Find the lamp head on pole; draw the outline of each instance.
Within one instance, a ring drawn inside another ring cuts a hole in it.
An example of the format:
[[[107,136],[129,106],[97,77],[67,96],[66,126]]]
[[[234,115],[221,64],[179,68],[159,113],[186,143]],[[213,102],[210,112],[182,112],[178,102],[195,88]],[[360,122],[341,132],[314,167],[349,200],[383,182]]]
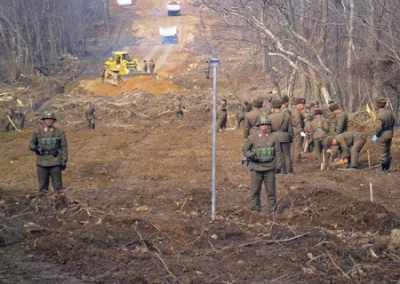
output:
[[[218,67],[218,66],[220,62],[221,61],[217,58],[212,58],[209,60],[209,64],[213,67],[216,68],[214,67]]]

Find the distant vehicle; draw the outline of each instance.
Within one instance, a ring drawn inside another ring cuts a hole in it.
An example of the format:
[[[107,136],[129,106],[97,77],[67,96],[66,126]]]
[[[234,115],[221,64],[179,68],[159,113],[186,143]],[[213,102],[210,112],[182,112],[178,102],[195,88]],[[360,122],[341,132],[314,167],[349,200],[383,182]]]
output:
[[[106,84],[110,84],[118,87],[119,82],[119,78],[127,76],[129,73],[131,76],[146,75],[150,75],[154,76],[154,74],[147,73],[142,71],[140,67],[138,59],[131,59],[126,51],[114,51],[109,59],[104,63],[103,82]]]
[[[117,4],[120,6],[132,5],[132,0],[117,0]]]
[[[180,1],[174,0],[167,2],[167,10],[168,16],[180,16],[181,14],[181,6]]]
[[[178,42],[178,30],[176,26],[173,26],[169,27],[159,27],[159,33],[161,37],[161,40],[162,44],[177,44]]]

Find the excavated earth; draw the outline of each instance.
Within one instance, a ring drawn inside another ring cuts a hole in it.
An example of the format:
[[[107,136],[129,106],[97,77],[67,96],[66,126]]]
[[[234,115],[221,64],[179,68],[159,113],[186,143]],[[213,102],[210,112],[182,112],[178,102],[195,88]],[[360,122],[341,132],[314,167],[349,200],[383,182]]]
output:
[[[271,87],[261,71],[261,67],[246,46],[216,44],[214,27],[218,23],[211,13],[195,1],[183,2],[182,17],[167,17],[163,0],[153,0],[124,7],[112,6],[112,35],[96,35],[87,58],[79,58],[79,72],[72,81],[62,86],[63,93],[53,92],[51,78],[41,79],[14,91],[25,105],[27,113],[26,129],[0,134],[0,283],[281,283],[400,283],[400,192],[399,188],[400,134],[396,132],[392,147],[393,161],[390,174],[379,175],[374,145],[368,140],[360,155],[360,171],[352,172],[339,170],[321,171],[316,156],[305,153],[306,162],[295,168],[295,175],[277,175],[278,214],[274,216],[263,213],[257,215],[249,211],[249,169],[241,165],[243,137],[242,129],[235,128],[235,114],[239,101],[269,94]],[[28,142],[43,110],[53,108],[58,116],[57,125],[66,131],[69,147],[69,161],[64,176],[65,194],[38,197],[34,154],[28,150]],[[205,78],[203,71],[205,60],[217,54],[222,63],[218,70],[218,96],[228,98],[229,110],[228,129],[217,135],[216,221],[211,217],[212,137],[212,81]],[[154,59],[158,76],[127,77],[118,88],[103,84],[100,79],[102,64],[108,57],[107,50],[125,49],[141,61]],[[158,26],[176,24],[180,31],[180,42],[176,45],[160,45]],[[96,131],[87,130],[83,107],[88,100],[96,104]],[[181,97],[185,110],[183,120],[176,119],[172,106],[177,96]],[[263,210],[266,203],[263,191]],[[370,131],[367,126],[364,131],[369,135]]]

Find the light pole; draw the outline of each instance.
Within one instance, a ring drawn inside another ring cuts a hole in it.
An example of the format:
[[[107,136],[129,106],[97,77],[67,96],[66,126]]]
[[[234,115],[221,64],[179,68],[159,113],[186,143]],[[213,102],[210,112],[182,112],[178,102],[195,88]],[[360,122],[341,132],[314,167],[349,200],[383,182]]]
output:
[[[217,68],[220,62],[221,61],[217,58],[213,58],[209,60],[209,64],[213,67],[213,127],[212,142],[213,146],[212,153],[212,209],[211,214],[213,222],[214,221],[216,217],[216,161],[216,150],[217,144],[216,135],[217,131],[216,127],[217,113]]]

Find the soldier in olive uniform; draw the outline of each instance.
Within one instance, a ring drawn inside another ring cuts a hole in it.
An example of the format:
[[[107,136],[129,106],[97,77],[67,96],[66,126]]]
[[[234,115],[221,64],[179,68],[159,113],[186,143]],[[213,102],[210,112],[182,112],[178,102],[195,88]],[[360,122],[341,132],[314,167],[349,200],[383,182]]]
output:
[[[260,196],[263,181],[265,186],[267,195],[267,211],[270,213],[276,213],[277,209],[276,190],[276,173],[281,173],[281,156],[279,139],[276,134],[268,132],[272,121],[265,117],[261,117],[257,119],[258,131],[250,134],[246,140],[242,148],[243,154],[249,161],[251,184],[251,210],[254,212],[261,212],[261,203]]]
[[[321,109],[314,109],[314,113],[315,117],[312,122],[311,122],[307,128],[307,132],[308,131],[313,142],[314,148],[317,154],[320,161],[322,161],[323,143],[325,137],[329,131],[329,125],[327,121],[323,116],[323,110]]]
[[[17,105],[12,105],[12,106],[8,108],[5,119],[5,127],[3,128],[3,132],[8,132],[11,128],[11,130],[15,130],[14,126],[18,129],[24,129],[25,115],[22,111],[18,111],[17,109]],[[13,122],[14,125],[12,125]]]
[[[335,136],[330,136],[325,139],[325,145],[327,149],[327,153],[333,153],[331,146],[338,146],[341,153],[340,157],[346,164],[350,159],[351,165],[350,169],[354,170],[358,169],[359,154],[366,142],[366,136],[360,132],[352,131],[348,131]]]
[[[150,59],[149,66],[150,72],[152,75],[155,71],[155,64],[152,59],[151,61]]]
[[[227,100],[222,98],[220,106],[218,107],[217,114],[216,130],[218,133],[220,129],[223,130],[227,129],[226,128],[227,120]]]
[[[174,111],[176,115],[177,119],[178,119],[182,120],[183,118],[183,108],[181,100],[181,98],[179,97],[176,98],[173,108],[174,106]]]
[[[330,125],[330,134],[334,135],[338,135],[348,130],[348,118],[347,114],[343,111],[339,109],[339,105],[337,103],[333,103],[329,105],[329,109],[335,116],[335,123]]]
[[[39,184],[39,193],[43,195],[47,193],[49,189],[49,182],[51,178],[54,189],[56,193],[60,193],[63,188],[62,175],[62,171],[66,169],[68,158],[68,149],[66,136],[64,131],[54,126],[56,119],[55,113],[52,111],[46,111],[41,118],[43,122],[43,126],[40,126],[39,129],[35,130],[29,143],[29,150],[36,152],[36,158],[37,172]]]
[[[305,121],[305,117],[302,112],[302,111],[306,102],[307,101],[303,98],[296,98],[295,105],[296,103],[294,110],[292,111],[291,118],[293,130],[293,136],[292,151],[293,163],[298,163],[302,161],[301,158],[301,154],[303,146],[304,141],[304,137],[306,137],[306,134],[304,133]]]
[[[144,60],[143,63],[143,70],[146,74],[148,70],[148,65],[146,60]]]
[[[261,98],[257,98],[253,100],[252,104],[253,108],[252,111],[248,112],[245,116],[243,128],[244,128],[244,138],[247,138],[250,134],[253,129],[255,129],[256,123],[258,118],[260,114],[260,111],[263,105],[263,99]]]
[[[94,106],[91,102],[87,102],[87,104],[85,108],[85,115],[88,125],[89,129],[95,130],[95,110]]]
[[[236,115],[236,123],[237,121],[236,127],[239,128],[241,123],[243,124],[244,122],[245,117],[246,113],[250,112],[251,110],[251,104],[246,100],[242,103],[240,104],[238,113]]]
[[[291,112],[289,108],[289,97],[286,95],[284,95],[281,100],[282,102],[281,112],[284,113],[289,113],[287,114],[291,115]]]
[[[392,158],[391,153],[391,147],[393,135],[393,128],[395,124],[395,119],[391,111],[385,110],[386,100],[385,98],[376,98],[374,104],[374,109],[377,113],[377,117],[374,125],[372,142],[376,143],[376,149],[381,166],[381,173],[384,174],[389,172],[390,167]]]
[[[271,102],[273,113],[268,116],[271,121],[271,132],[276,134],[280,143],[280,148],[282,155],[283,159],[282,160],[282,164],[283,174],[293,173],[293,168],[291,154],[291,142],[293,135],[293,131],[290,114],[281,112],[282,101],[279,99],[275,99]]]
[[[206,65],[204,69],[204,72],[206,76],[206,79],[210,79],[210,65],[209,61],[206,61]]]

